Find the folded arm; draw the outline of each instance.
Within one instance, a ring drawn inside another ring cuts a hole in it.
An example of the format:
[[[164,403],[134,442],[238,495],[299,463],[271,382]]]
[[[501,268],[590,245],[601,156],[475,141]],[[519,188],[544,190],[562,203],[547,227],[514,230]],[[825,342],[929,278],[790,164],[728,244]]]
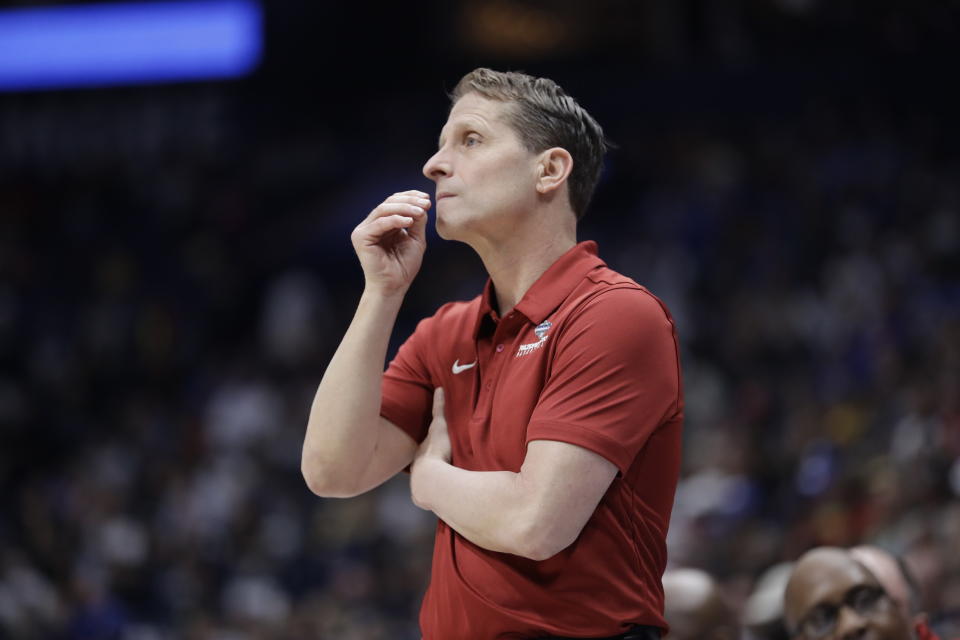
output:
[[[566,327],[562,345],[558,346],[549,381],[539,395],[536,409],[526,429],[529,441],[520,471],[474,472],[452,466],[441,393],[434,398],[433,421],[412,466],[411,487],[414,503],[431,510],[465,538],[486,549],[511,553],[537,560],[548,558],[572,544],[588,522],[619,470],[625,473],[652,433],[668,418],[681,411],[679,362],[672,322],[658,301],[645,291],[626,287],[605,292],[588,303]]]
[[[537,440],[529,443],[525,459],[518,473],[503,471],[481,472],[463,470],[450,464],[449,445],[442,405],[442,391],[438,391],[434,407],[434,418],[428,437],[417,453],[411,472],[411,491],[414,502],[422,508],[430,510],[468,540],[488,550],[510,553],[535,560],[543,560],[553,556],[574,542],[593,513],[617,473],[616,466],[598,454],[578,446],[559,441]]]

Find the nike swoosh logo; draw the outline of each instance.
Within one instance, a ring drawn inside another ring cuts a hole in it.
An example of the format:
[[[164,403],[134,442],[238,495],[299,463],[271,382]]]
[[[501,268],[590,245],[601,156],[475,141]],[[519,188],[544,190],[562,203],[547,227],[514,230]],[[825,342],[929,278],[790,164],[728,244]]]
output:
[[[452,371],[455,375],[460,373],[473,367],[477,364],[477,360],[472,363],[461,365],[459,363],[459,359],[457,359],[452,367]]]

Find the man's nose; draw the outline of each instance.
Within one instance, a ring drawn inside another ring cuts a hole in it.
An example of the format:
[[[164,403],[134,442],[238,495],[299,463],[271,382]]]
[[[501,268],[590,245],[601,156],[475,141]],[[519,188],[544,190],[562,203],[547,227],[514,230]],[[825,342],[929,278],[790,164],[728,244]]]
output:
[[[867,631],[867,620],[862,616],[848,606],[843,606],[838,613],[838,618],[835,637],[841,640],[859,640],[865,636]]]
[[[439,150],[431,157],[427,161],[423,167],[422,171],[426,178],[436,181],[441,177],[450,175],[450,168],[449,163],[444,156],[442,150]]]

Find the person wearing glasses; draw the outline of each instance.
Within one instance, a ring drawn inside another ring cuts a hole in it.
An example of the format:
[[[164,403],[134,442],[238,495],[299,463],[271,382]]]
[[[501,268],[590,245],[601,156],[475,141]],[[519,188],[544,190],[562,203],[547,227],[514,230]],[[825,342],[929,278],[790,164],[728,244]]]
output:
[[[785,622],[791,637],[800,640],[917,640],[908,617],[875,576],[847,550],[833,547],[819,547],[805,553],[796,563],[788,581],[784,598]],[[924,640],[937,640],[932,634]]]
[[[895,555],[884,549],[873,545],[860,545],[851,548],[850,551],[854,558],[870,570],[876,577],[900,608],[913,627],[917,640],[935,640],[937,637],[932,630],[928,622],[928,615],[922,609],[920,590],[913,575],[903,558]]]

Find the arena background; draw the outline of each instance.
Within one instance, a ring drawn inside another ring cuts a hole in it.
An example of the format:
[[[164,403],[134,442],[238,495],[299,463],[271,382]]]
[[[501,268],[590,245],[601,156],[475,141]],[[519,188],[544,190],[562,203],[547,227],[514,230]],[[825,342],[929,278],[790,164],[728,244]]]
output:
[[[379,3],[264,1],[264,56],[252,75],[234,80],[0,94],[0,637],[248,640],[284,638],[411,639],[428,569],[434,519],[410,504],[405,476],[361,498],[338,502],[311,496],[299,473],[300,446],[314,389],[354,310],[363,282],[348,239],[351,228],[390,192],[433,187],[420,173],[445,118],[448,92],[462,74],[480,65],[553,77],[594,114],[615,144],[580,238],[597,240],[609,264],[646,285],[672,308],[680,331],[687,403],[684,463],[669,539],[671,565],[706,568],[721,582],[734,605],[741,608],[764,571],[814,545],[874,541],[909,557],[939,628],[956,630],[960,606],[960,174],[956,64],[960,2],[622,0]],[[485,282],[482,266],[467,247],[442,242],[431,232],[427,258],[403,308],[392,348],[443,301],[474,296]]]

